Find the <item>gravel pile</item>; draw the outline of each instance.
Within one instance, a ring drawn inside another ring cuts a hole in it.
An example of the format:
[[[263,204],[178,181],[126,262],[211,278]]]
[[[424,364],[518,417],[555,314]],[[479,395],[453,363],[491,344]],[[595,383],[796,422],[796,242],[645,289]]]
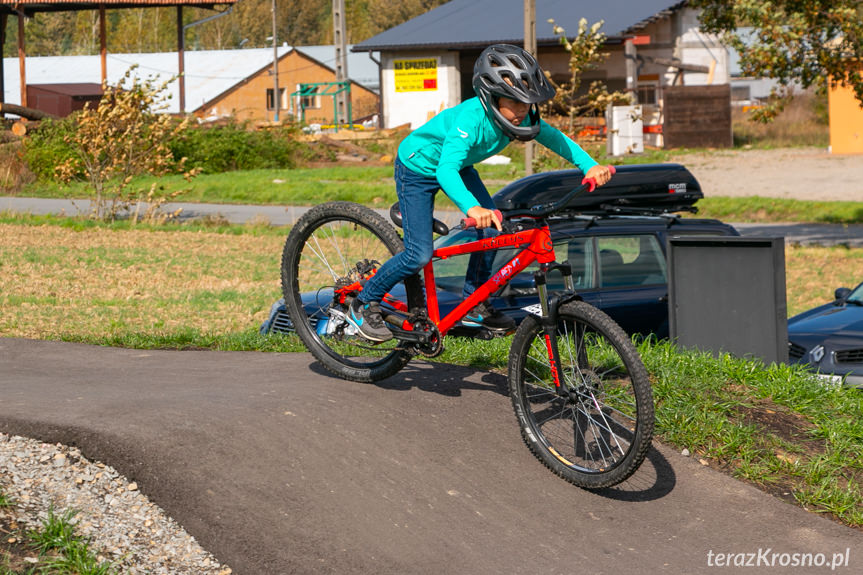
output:
[[[69,509],[77,511],[74,521],[78,534],[90,540],[90,549],[102,559],[113,562],[119,572],[132,575],[229,575],[232,569],[221,564],[176,523],[138,491],[138,485],[130,482],[109,466],[87,461],[76,448],[47,444],[34,440],[0,433],[0,485],[4,494],[16,503],[13,507],[0,512],[11,513],[17,523],[26,529],[38,529],[52,504],[55,516],[61,516]]]

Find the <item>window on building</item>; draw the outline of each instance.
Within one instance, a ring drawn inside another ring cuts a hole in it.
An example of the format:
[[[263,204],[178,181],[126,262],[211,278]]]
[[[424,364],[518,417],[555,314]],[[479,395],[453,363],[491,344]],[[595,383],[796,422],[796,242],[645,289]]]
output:
[[[321,108],[321,98],[318,92],[320,87],[314,86],[305,86],[301,85],[297,87],[304,95],[300,97],[302,109],[317,109]]]
[[[280,97],[279,102],[279,108],[282,110],[286,110],[288,107],[287,93],[285,88],[279,87],[279,94]],[[266,89],[267,110],[274,110],[275,108],[273,96],[274,92],[273,88]]]
[[[644,105],[657,105],[657,86],[654,84],[640,84],[638,86],[637,93],[638,103]]]
[[[750,86],[741,85],[739,86],[731,86],[731,100],[736,101],[751,100],[750,90]]]

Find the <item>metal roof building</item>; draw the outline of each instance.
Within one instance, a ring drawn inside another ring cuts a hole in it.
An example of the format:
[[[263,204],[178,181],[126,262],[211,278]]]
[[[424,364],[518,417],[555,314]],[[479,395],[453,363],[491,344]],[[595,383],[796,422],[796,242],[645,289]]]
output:
[[[185,51],[185,82],[187,111],[193,112],[261,72],[267,73],[273,62],[273,52],[271,48],[251,49],[196,51]],[[100,55],[71,56],[29,57],[27,61],[27,81],[29,85],[58,84],[101,83]],[[159,82],[168,80],[177,75],[177,52],[172,52],[136,54],[107,54],[107,82],[115,85],[132,65],[138,66],[134,74],[142,78],[152,77]],[[373,92],[378,88],[378,66],[364,53],[353,53],[348,56],[349,79]],[[20,89],[16,63],[18,59],[6,58],[3,101],[18,105]],[[295,50],[314,61],[303,65],[316,65],[331,70],[335,59],[334,46],[296,47]],[[179,113],[179,85],[176,79],[169,83],[168,92],[172,95],[167,113]],[[294,49],[288,46],[281,46],[278,50],[280,60]]]
[[[577,34],[582,18],[591,26],[601,21],[600,32],[605,35],[608,58],[581,76],[581,89],[585,90],[594,81],[601,81],[610,91],[627,90],[645,105],[645,123],[660,123],[663,90],[669,86],[723,84],[728,82],[727,51],[718,38],[701,32],[697,9],[680,0],[535,0],[535,31],[538,60],[553,81],[562,84],[570,81],[569,56],[549,20],[562,27],[571,39]],[[523,0],[454,0],[353,46],[352,51],[376,50],[381,54],[381,92],[384,128],[408,124],[416,128],[435,114],[474,95],[471,84],[473,65],[481,50],[493,43],[525,44],[525,8]]]
[[[524,40],[524,0],[454,0],[355,45],[353,51],[373,50],[386,51],[435,48],[453,49],[484,47],[490,44],[503,42],[521,44]],[[687,3],[673,0],[536,0],[536,36],[538,46],[560,44],[547,20],[552,19],[571,34],[577,32],[579,19],[584,18],[591,24],[604,20],[603,30],[610,42],[621,42],[624,36],[636,33],[650,23],[666,16]]]

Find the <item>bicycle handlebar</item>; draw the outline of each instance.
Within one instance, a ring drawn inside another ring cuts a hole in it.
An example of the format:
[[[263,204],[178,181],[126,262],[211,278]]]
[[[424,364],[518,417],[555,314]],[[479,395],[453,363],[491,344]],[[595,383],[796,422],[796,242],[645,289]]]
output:
[[[564,197],[556,201],[534,206],[524,209],[507,211],[506,218],[510,219],[518,217],[523,217],[540,218],[555,213],[564,207],[575,197],[585,192],[589,193],[595,190],[597,186],[595,178],[584,178],[581,185],[568,192]],[[613,177],[616,172],[614,165],[607,165]]]
[[[584,192],[590,193],[596,189],[597,185],[595,178],[589,178],[585,177],[582,181],[581,185],[567,193],[564,197],[557,201],[538,205],[525,209],[508,211],[506,214],[506,219],[511,219],[517,217],[525,217],[538,218],[546,216],[558,211],[565,206],[576,196]],[[476,222],[474,218],[467,217],[461,220],[464,229],[476,227]],[[494,213],[502,224],[505,218],[500,210],[494,210]],[[613,177],[616,172],[614,165],[607,165]]]
[[[465,229],[470,228],[476,227],[476,222],[475,218],[468,217],[461,220],[462,225]],[[496,209],[493,211],[499,222],[503,223],[504,219],[502,212]]]

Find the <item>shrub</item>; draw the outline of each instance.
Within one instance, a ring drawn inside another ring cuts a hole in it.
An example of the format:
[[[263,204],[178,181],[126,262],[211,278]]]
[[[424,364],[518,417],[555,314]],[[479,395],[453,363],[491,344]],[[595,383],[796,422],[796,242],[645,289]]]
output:
[[[29,132],[24,140],[23,158],[30,170],[39,180],[48,181],[54,180],[56,167],[64,163],[75,154],[75,146],[68,140],[76,132],[76,121],[74,115],[61,119],[45,119],[40,121],[38,127]],[[80,171],[76,176],[83,177],[84,173]]]
[[[194,126],[170,142],[169,146],[175,158],[186,158],[186,167],[198,169],[205,173],[217,173],[229,171],[274,168],[294,168],[308,147],[301,144],[297,139],[298,129],[292,126],[281,126],[266,130],[251,130],[247,122],[239,122],[232,119],[224,123]]]

